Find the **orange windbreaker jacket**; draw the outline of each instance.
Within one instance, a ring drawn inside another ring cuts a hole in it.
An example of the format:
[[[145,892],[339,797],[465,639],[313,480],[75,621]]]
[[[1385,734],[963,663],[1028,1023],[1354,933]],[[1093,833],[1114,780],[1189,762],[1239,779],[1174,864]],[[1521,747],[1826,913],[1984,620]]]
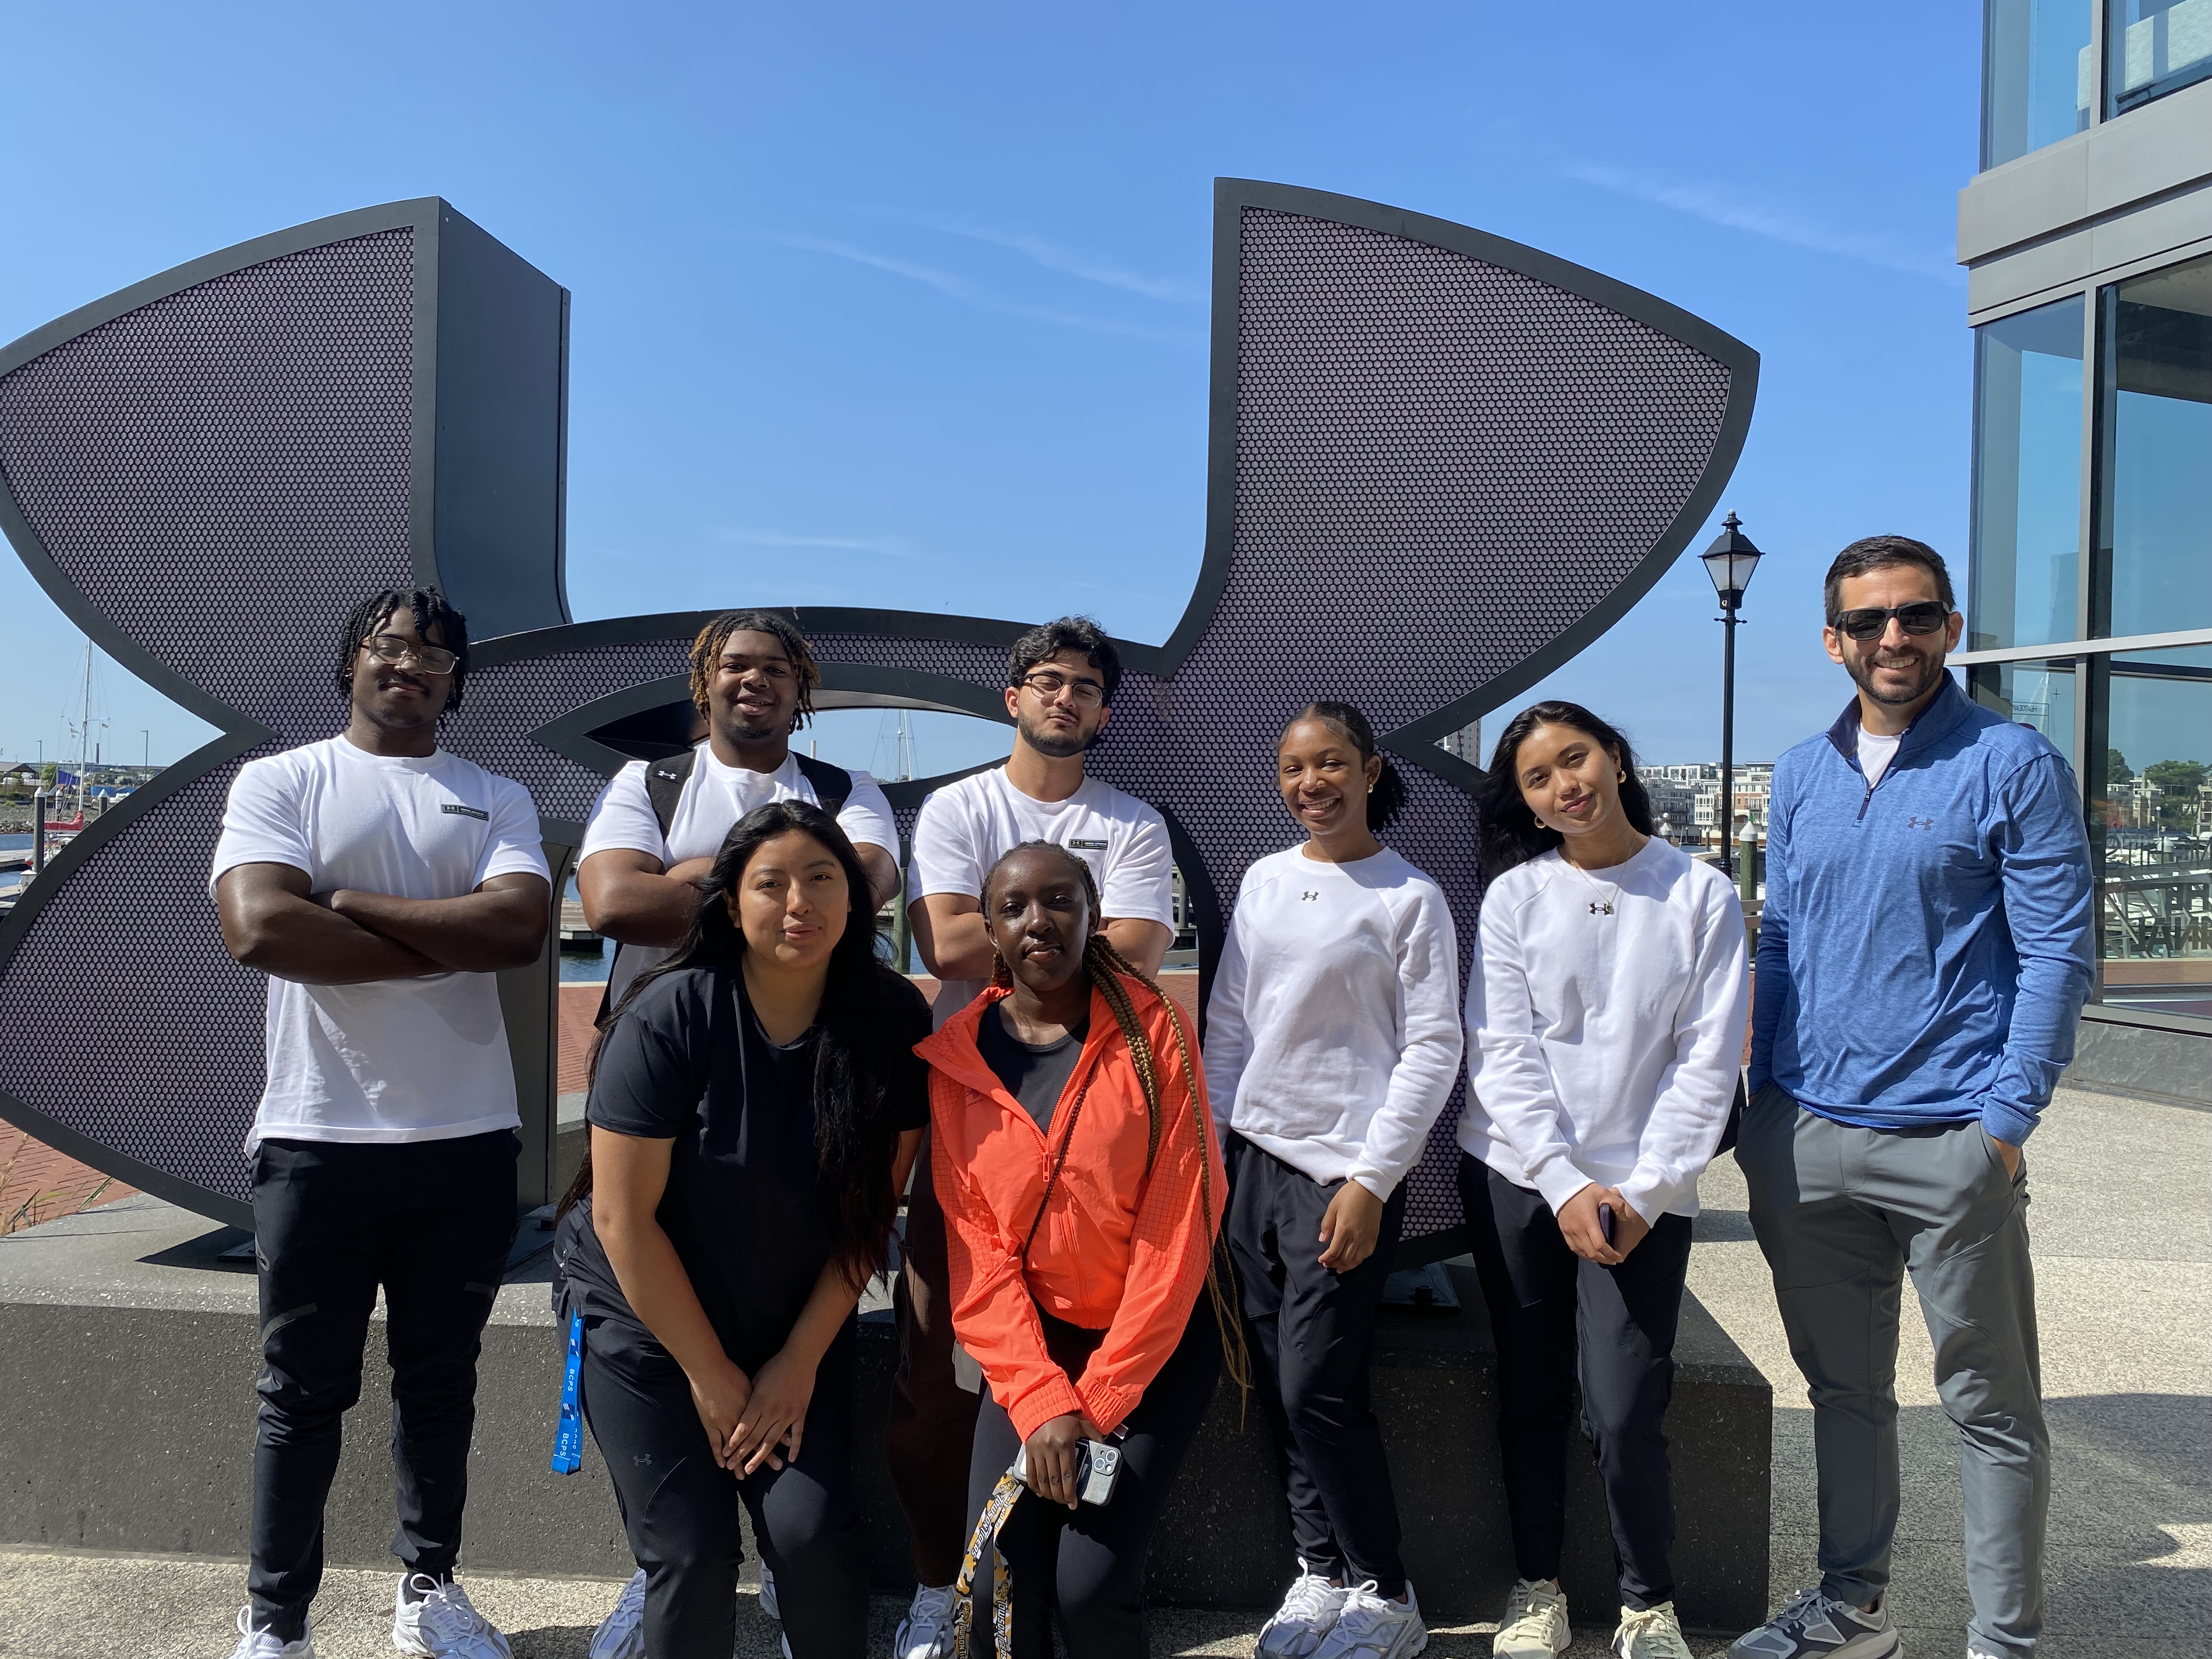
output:
[[[1135,981],[1124,981],[1157,1060],[1162,1121],[1158,1150],[1147,1176],[1148,1111],[1133,1058],[1111,1009],[1094,989],[1086,1042],[1053,1117],[1049,1139],[981,1058],[975,1036],[982,1012],[1008,992],[990,989],[915,1048],[931,1066],[933,1178],[946,1218],[953,1329],[1024,1439],[1052,1417],[1080,1411],[1107,1433],[1121,1424],[1179,1342],[1203,1285],[1211,1245],[1225,1206],[1225,1175],[1201,1072],[1187,1071],[1162,998]],[[1048,1356],[1037,1307],[1065,1322],[1107,1333],[1079,1378],[1072,1379]],[[1019,1253],[1038,1212],[1075,1097],[1088,1085],[1073,1141],[1023,1271]],[[1206,1170],[1211,1213],[1201,1218],[1201,1170]],[[1187,1032],[1194,1067],[1198,1060],[1196,1033]]]

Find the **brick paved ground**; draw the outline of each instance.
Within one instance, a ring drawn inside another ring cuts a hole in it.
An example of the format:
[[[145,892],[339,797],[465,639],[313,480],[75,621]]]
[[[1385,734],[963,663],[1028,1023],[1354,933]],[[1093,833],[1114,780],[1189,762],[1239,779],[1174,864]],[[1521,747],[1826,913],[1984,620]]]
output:
[[[9,1125],[0,1124],[0,1235],[128,1195],[137,1190],[104,1176]]]

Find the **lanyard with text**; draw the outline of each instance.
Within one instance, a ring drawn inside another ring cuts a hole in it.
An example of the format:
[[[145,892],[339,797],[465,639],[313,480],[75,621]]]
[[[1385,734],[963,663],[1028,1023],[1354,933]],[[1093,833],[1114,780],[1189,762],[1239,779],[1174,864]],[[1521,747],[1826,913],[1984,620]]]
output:
[[[568,1328],[563,1381],[556,1441],[550,1468],[554,1474],[574,1474],[581,1468],[582,1431],[580,1401],[580,1369],[582,1355],[583,1319],[580,1309],[572,1312]]]

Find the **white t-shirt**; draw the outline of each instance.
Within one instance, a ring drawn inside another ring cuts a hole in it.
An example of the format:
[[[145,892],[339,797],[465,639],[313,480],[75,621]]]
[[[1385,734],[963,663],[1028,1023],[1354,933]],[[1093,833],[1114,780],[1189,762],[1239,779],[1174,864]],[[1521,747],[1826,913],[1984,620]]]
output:
[[[1088,862],[1100,890],[1103,916],[1113,920],[1147,920],[1173,927],[1173,854],[1164,817],[1147,803],[1090,776],[1073,794],[1059,803],[1036,800],[1013,787],[1002,766],[966,777],[931,793],[915,822],[907,892],[908,904],[935,893],[978,897],[983,878],[999,857],[1022,842],[1044,840],[1079,853]],[[939,1026],[986,988],[982,981],[945,981],[935,999],[934,1012]]]
[[[231,867],[270,862],[305,871],[316,894],[343,888],[422,901],[464,896],[495,876],[528,872],[550,880],[534,805],[521,786],[442,750],[423,758],[374,757],[341,736],[246,763],[233,782],[210,872],[210,889]],[[516,1090],[494,974],[455,972],[424,978],[337,986],[303,985],[271,975],[266,1000],[267,1084],[246,1149],[263,1139],[394,1143],[455,1138],[519,1126]]]
[[[1856,742],[1857,755],[1869,789],[1877,785],[1900,747],[1903,733],[1881,735],[1869,732],[1862,724],[1859,729]]]
[[[638,851],[660,860],[664,870],[690,859],[715,856],[733,825],[758,806],[788,799],[820,805],[819,797],[792,753],[773,773],[725,765],[713,754],[710,740],[701,740],[665,838],[647,790],[647,762],[631,761],[603,789],[586,823],[579,862],[599,852],[617,848]],[[896,864],[900,851],[896,821],[883,790],[866,771],[851,771],[852,789],[836,819],[852,842],[883,848]],[[624,944],[611,980],[608,996],[617,1000],[629,980],[672,953],[667,948]]]
[[[1459,1074],[1462,1052],[1455,927],[1444,894],[1435,882],[1390,849],[1341,865],[1307,858],[1301,845],[1255,861],[1245,873],[1210,994],[1204,1063],[1217,1121],[1321,1184],[1351,1177],[1387,1201],[1418,1159]]]
[[[1461,1148],[1517,1185],[1538,1190],[1554,1211],[1589,1182],[1615,1187],[1645,1220],[1698,1212],[1698,1182],[1724,1129],[1742,1060],[1749,1000],[1747,932],[1737,893],[1720,872],[1656,836],[1623,865],[1583,873],[1551,850],[1497,877],[1484,896],[1476,968],[1469,981],[1467,1015],[1472,1088],[1457,1130]]]

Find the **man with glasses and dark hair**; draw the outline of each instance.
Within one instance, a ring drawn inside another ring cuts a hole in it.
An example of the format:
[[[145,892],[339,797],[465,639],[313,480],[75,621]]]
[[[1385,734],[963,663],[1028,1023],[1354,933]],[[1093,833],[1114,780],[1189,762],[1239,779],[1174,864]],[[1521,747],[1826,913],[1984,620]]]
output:
[[[1944,667],[1963,628],[1942,559],[1920,541],[1881,535],[1844,548],[1826,577],[1825,646],[1858,692],[1827,733],[1792,748],[1775,766],[1767,830],[1767,884],[1757,954],[1749,1104],[1738,1146],[1753,1224],[1814,1413],[1821,1580],[1732,1647],[1735,1659],[1883,1659],[1900,1648],[1887,1598],[1900,1492],[1894,1375],[1903,1276],[1911,1274],[1933,1343],[1937,1393],[1960,1436],[1970,1659],[2026,1659],[2041,1632],[2050,1444],[2042,1414],[2023,1148],[2069,1060],[2092,965],[2091,880],[2082,806],[2069,763],[2041,733],[1972,703]]]
[[[914,936],[925,965],[942,981],[933,1008],[939,1025],[972,1001],[992,979],[994,954],[980,902],[984,877],[1000,856],[1021,842],[1044,841],[1071,849],[1091,866],[1102,901],[1104,933],[1122,956],[1149,976],[1157,973],[1173,936],[1172,851],[1162,815],[1138,799],[1085,775],[1084,756],[1103,736],[1122,672],[1115,644],[1092,621],[1065,617],[1028,631],[1011,648],[1005,698],[1017,732],[1007,763],[938,789],[924,804],[915,826],[907,896]],[[953,1345],[944,1223],[924,1151],[909,1199],[902,1272],[894,1291],[902,1346],[886,1447],[892,1479],[908,1521],[917,1592],[893,1648],[897,1659],[946,1659],[954,1646],[954,1584],[968,1538],[968,1477],[981,1373]]]
[[[436,747],[439,717],[459,702],[468,665],[465,622],[434,589],[383,592],[359,605],[343,625],[335,678],[350,714],[341,736],[246,763],[233,783],[210,878],[226,945],[239,962],[268,974],[266,1086],[248,1139],[263,1340],[248,1585],[234,1659],[313,1659],[307,1614],[322,1573],[324,1504],[340,1456],[341,1417],[359,1398],[366,1340],[379,1287],[386,1300],[399,1521],[392,1548],[404,1565],[391,1635],[403,1654],[506,1659],[509,1646],[454,1582],[473,1425],[477,1357],[516,1228],[519,1110],[495,974],[538,959],[550,921],[550,884],[535,808],[524,788]]]

